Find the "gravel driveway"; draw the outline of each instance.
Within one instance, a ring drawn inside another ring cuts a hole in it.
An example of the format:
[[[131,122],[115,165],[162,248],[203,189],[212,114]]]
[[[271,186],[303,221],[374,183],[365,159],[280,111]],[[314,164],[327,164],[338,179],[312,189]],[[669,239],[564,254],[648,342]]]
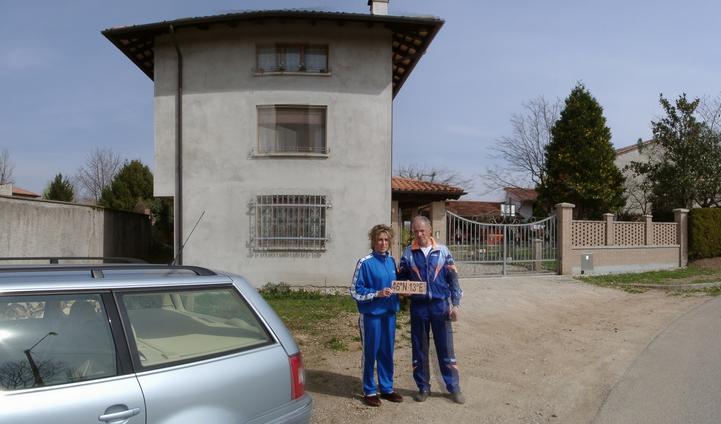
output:
[[[386,402],[378,409],[361,404],[360,353],[357,342],[352,342],[350,351],[325,353],[306,357],[307,386],[315,402],[313,423],[445,422],[468,423],[587,423],[592,420],[610,390],[634,359],[655,336],[678,316],[709,298],[702,296],[671,296],[659,290],[636,294],[584,284],[563,276],[526,276],[461,280],[464,294],[461,319],[455,326],[456,353],[461,373],[461,386],[467,400],[464,405],[453,404],[449,398],[438,390],[441,386],[436,378],[431,397],[425,403],[416,403],[409,397],[416,389],[411,377],[409,336],[397,333],[395,387],[406,399],[400,405]]]

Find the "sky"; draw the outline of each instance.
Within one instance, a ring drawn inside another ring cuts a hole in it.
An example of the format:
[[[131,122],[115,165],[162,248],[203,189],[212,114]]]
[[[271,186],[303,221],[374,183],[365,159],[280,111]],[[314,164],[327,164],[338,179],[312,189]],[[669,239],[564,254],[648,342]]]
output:
[[[614,146],[620,148],[651,137],[651,121],[660,118],[659,94],[672,99],[685,92],[691,97],[714,97],[721,93],[721,55],[719,51],[721,1],[611,0],[600,2],[569,0],[481,1],[477,0],[389,0],[390,15],[433,15],[446,22],[393,102],[393,166],[412,165],[449,169],[476,181],[464,199],[492,199],[480,176],[489,167],[503,167],[493,149],[499,137],[511,135],[511,115],[522,112],[524,103],[539,96],[552,100],[565,98],[578,81],[583,83],[603,108]],[[127,160],[139,159],[153,169],[153,82],[99,32],[110,27],[240,11],[287,8],[368,13],[367,0],[197,0],[109,1],[93,0],[0,0],[0,152],[6,148],[14,165],[15,185],[40,194],[57,173],[73,176],[94,148],[109,148]]]

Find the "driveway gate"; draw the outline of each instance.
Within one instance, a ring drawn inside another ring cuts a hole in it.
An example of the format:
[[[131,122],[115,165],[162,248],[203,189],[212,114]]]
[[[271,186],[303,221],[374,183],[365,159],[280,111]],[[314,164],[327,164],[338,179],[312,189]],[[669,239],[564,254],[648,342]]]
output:
[[[505,275],[513,273],[555,273],[557,269],[557,229],[555,216],[528,223],[484,223],[464,218],[447,211],[447,244],[452,253],[457,264],[460,276],[465,277],[488,275]]]

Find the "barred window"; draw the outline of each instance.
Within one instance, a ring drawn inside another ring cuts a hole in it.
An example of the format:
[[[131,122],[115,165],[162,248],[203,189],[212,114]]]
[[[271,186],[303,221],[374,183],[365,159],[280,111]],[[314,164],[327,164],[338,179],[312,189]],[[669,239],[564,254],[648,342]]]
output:
[[[326,231],[326,209],[330,207],[325,196],[317,195],[261,195],[256,197],[255,208],[255,233],[253,244],[254,250],[271,250],[314,251],[325,250],[328,239]]]
[[[296,153],[315,154],[326,154],[326,106],[306,106],[274,105],[272,106],[258,106],[258,154],[292,154]]]
[[[261,46],[257,46],[257,72],[295,72],[318,73],[328,73],[328,45],[304,45],[300,44],[292,45],[279,45]]]

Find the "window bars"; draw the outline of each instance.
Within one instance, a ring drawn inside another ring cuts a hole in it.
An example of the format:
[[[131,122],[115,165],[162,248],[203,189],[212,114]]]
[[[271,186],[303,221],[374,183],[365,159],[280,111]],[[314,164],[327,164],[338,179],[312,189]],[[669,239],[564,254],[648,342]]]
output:
[[[263,251],[321,251],[326,249],[326,243],[329,239],[326,232],[326,211],[330,206],[323,195],[259,195],[253,204],[255,229],[251,244],[254,250]]]

